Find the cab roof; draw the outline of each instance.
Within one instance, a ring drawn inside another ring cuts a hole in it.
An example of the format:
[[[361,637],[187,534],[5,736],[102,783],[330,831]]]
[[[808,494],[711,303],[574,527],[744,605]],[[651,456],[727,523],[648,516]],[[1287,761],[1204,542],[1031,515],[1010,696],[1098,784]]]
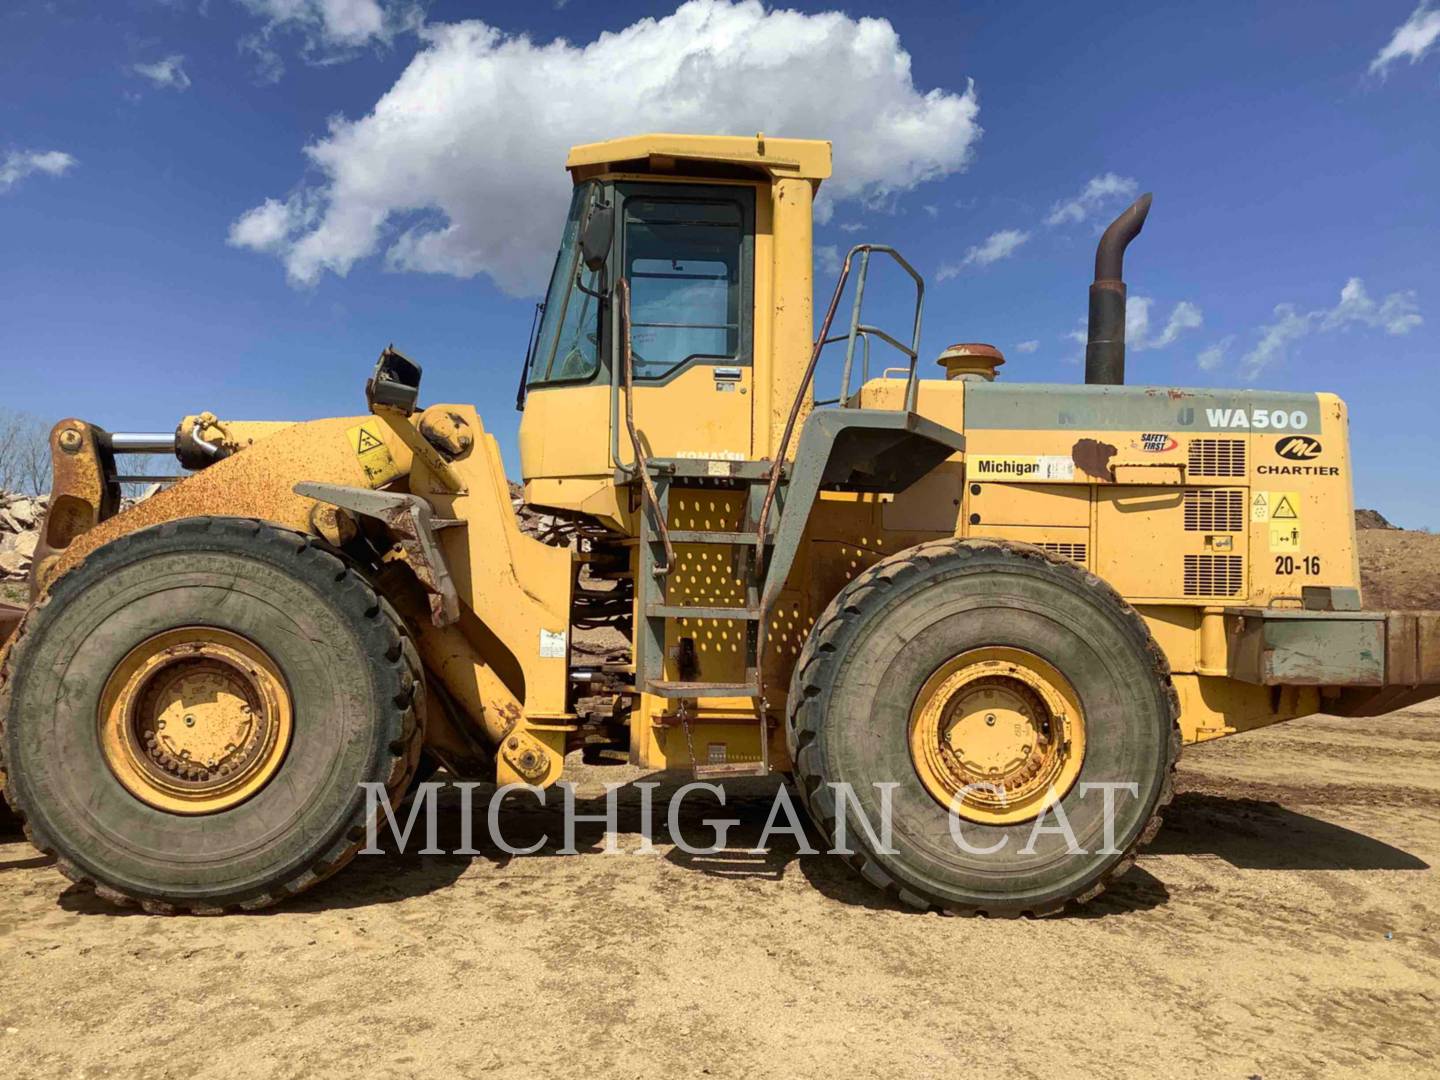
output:
[[[684,172],[683,162],[703,163],[706,167],[723,166],[766,172],[772,176],[810,179],[817,183],[831,175],[832,150],[830,141],[768,137],[761,133],[751,136],[724,136],[652,133],[625,137],[572,147],[565,165],[577,179],[607,171],[626,172],[631,171]]]

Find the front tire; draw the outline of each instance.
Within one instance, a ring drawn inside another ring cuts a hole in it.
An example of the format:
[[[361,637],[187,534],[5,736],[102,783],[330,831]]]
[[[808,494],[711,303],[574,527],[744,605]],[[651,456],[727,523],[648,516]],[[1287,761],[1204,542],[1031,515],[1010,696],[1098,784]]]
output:
[[[1159,829],[1161,808],[1170,801],[1179,746],[1178,705],[1166,661],[1141,618],[1114,590],[1083,569],[1028,545],[982,540],[931,542],[888,557],[861,574],[836,596],[814,627],[792,676],[787,731],[799,789],[815,823],[833,843],[841,813],[851,861],[869,881],[917,908],[997,915],[1047,914],[1094,896],[1133,863],[1134,852]],[[884,784],[891,784],[892,851],[884,851],[867,836],[856,810],[874,827],[881,820]],[[1112,835],[1105,832],[1105,793],[1096,784],[1134,784],[1134,794],[1113,788]],[[848,784],[857,801],[840,801],[836,784]],[[985,778],[1001,782],[998,800],[986,789]],[[1062,813],[1076,844],[1059,828]],[[1052,796],[1034,795],[1045,784]]]
[[[419,759],[423,681],[417,654],[395,610],[338,556],[298,533],[253,521],[224,518],[191,518],[138,531],[102,547],[61,578],[29,618],[0,675],[0,778],[35,847],[56,856],[60,870],[77,882],[92,882],[103,897],[160,912],[262,908],[307,888],[345,865],[365,839],[366,782],[379,782],[397,803]]]

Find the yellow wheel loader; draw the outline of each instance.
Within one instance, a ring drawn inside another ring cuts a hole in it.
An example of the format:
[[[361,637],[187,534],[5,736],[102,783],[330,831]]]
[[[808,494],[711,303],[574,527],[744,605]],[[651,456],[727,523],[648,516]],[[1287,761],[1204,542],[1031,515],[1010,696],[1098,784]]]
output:
[[[1124,250],[1146,221],[1149,195],[1120,215],[1098,244],[1084,385],[1026,384],[996,378],[1004,357],[989,345],[956,344],[939,357],[945,378],[919,377],[923,280],[894,248],[865,243],[850,251],[817,329],[812,302],[812,205],[832,166],[829,143],[794,139],[644,135],[573,148],[566,165],[575,185],[552,277],[522,378],[519,445],[525,503],[557,523],[550,544],[521,532],[496,444],[472,405],[419,403],[420,366],[387,348],[366,385],[366,414],[288,424],[188,415],[171,434],[116,433],[70,418],[52,431],[53,494],[35,564],[32,601],[5,648],[0,676],[0,778],[33,843],[106,897],[156,910],[221,911],[270,905],[337,871],[364,843],[374,784],[400,799],[420,769],[542,789],[559,779],[568,752],[622,749],[639,768],[689,770],[700,779],[787,774],[826,840],[845,834],[859,873],[919,909],[1044,915],[1098,894],[1158,829],[1180,747],[1312,713],[1378,714],[1440,693],[1440,614],[1369,611],[1360,606],[1345,404],[1330,394],[1124,386]],[[121,513],[117,454],[172,453],[189,475]],[[864,320],[866,281],[882,272],[914,292],[914,319],[887,329]],[[575,637],[603,629],[622,646],[608,654],[579,652]],[[815,385],[826,350],[838,364],[839,387]],[[892,352],[899,366],[871,371],[871,348]],[[881,817],[892,824],[893,845],[875,839]]]

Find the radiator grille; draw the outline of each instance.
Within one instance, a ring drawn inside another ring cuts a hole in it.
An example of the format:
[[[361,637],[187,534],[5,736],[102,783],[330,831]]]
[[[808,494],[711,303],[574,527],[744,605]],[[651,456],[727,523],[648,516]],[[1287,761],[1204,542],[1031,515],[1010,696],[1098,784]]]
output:
[[[1246,447],[1243,439],[1197,438],[1189,443],[1188,473],[1192,476],[1215,477],[1240,477],[1246,474]]]
[[[1186,531],[1217,532],[1241,532],[1245,529],[1244,515],[1245,501],[1243,491],[1236,489],[1199,489],[1184,492],[1184,527]]]
[[[1241,556],[1225,555],[1184,555],[1184,583],[1183,594],[1187,596],[1235,596],[1240,593],[1243,583],[1243,561]]]
[[[1059,542],[1045,542],[1038,545],[1045,551],[1079,564],[1085,564],[1087,559],[1087,545],[1083,543]]]

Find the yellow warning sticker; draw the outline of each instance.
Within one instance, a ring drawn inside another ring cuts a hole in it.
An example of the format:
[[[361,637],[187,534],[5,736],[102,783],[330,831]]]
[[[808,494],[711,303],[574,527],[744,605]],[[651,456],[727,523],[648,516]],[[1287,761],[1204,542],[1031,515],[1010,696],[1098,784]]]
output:
[[[1271,521],[1269,528],[1270,548],[1271,552],[1288,552],[1299,551],[1301,544],[1301,535],[1299,525],[1293,521],[1287,522]]]
[[[399,475],[399,470],[382,437],[379,419],[370,419],[359,425],[348,429],[347,434],[352,448],[365,474],[368,485],[373,488],[378,488]]]
[[[1292,491],[1256,491],[1251,500],[1251,521],[1258,523],[1273,521],[1298,524],[1301,518],[1299,493]]]

